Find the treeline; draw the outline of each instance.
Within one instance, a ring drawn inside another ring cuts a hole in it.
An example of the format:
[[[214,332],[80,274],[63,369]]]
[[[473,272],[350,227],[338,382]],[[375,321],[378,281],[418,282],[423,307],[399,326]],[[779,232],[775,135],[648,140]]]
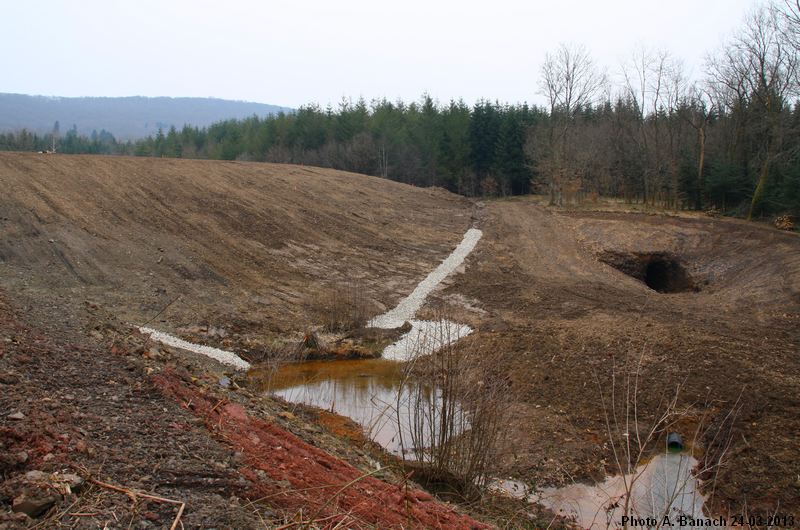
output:
[[[51,134],[37,134],[25,129],[15,132],[0,133],[0,151],[55,151],[68,154],[125,154],[133,151],[134,144],[130,142],[126,144],[118,142],[112,134],[106,130],[94,131],[88,136],[79,134],[76,127],[71,128],[65,135],[59,134],[57,121]]]
[[[0,135],[0,149],[48,150],[55,135],[60,153],[95,153],[263,161],[312,165],[365,173],[420,186],[440,186],[464,195],[513,195],[544,192],[555,205],[604,195],[673,208],[714,209],[733,215],[754,216],[800,212],[800,106],[797,102],[800,47],[800,4],[787,0],[786,4],[772,4],[752,12],[738,32],[708,60],[702,80],[689,81],[680,61],[662,51],[639,49],[621,71],[613,75],[599,68],[583,46],[562,46],[546,56],[538,89],[548,102],[544,106],[508,105],[482,100],[471,106],[457,100],[441,105],[425,95],[419,102],[344,101],[335,109],[310,104],[292,113],[219,122],[206,128],[173,128],[137,142],[118,143],[107,131],[81,138],[73,128],[62,137],[56,132],[41,137],[24,132]]]
[[[231,160],[249,160],[311,165],[365,173],[420,186],[440,186],[465,195],[496,194],[522,194],[530,191],[532,169],[524,148],[528,131],[546,117],[542,110],[525,105],[513,106],[481,102],[471,107],[460,101],[438,106],[430,97],[423,97],[421,101],[408,104],[383,100],[370,103],[343,101],[336,110],[312,105],[305,106],[290,114],[221,122],[203,130],[185,126],[180,132],[174,129],[137,143],[134,147],[135,155],[196,157]]]

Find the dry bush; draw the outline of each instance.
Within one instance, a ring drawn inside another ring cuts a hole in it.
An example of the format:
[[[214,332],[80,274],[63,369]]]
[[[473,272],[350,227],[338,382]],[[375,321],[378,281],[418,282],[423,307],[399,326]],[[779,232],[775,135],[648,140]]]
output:
[[[358,329],[365,325],[369,316],[369,302],[366,295],[363,283],[357,279],[349,279],[344,282],[335,285],[324,293],[321,301],[323,309],[323,326],[326,331],[333,332],[343,332]]]
[[[259,347],[250,349],[247,353],[243,355],[247,361],[257,366],[257,379],[262,387],[267,390],[272,389],[272,381],[281,366],[288,363],[295,362],[299,360],[297,344],[276,339],[274,339]]]
[[[397,410],[403,410],[407,405],[408,415],[398,414],[398,422],[408,422],[398,430],[409,439],[401,439],[404,456],[407,452],[414,457],[413,465],[419,469],[415,477],[431,484],[446,484],[464,499],[477,497],[491,479],[495,452],[502,426],[506,420],[508,407],[508,380],[502,373],[503,364],[493,352],[479,350],[475,347],[460,341],[442,317],[435,340],[446,345],[430,355],[417,351],[405,366],[403,384],[407,389],[408,404],[396,403]]]
[[[684,439],[684,445],[690,456],[700,461],[692,476],[705,479],[712,491],[719,471],[727,459],[732,438],[731,431],[741,404],[739,400],[712,420],[712,413],[717,407],[713,402],[681,404],[679,399],[684,382],[676,383],[673,392],[662,394],[653,408],[652,400],[645,406],[645,394],[651,394],[654,386],[643,380],[646,355],[646,346],[636,353],[629,346],[622,359],[614,359],[609,379],[604,381],[594,374],[605,419],[607,440],[612,451],[615,470],[624,483],[622,496],[607,499],[606,517],[619,508],[623,512],[617,516],[633,516],[652,515],[658,522],[654,529],[662,528],[664,515],[674,516],[680,505],[679,498],[688,484],[689,477],[680,483],[676,483],[666,499],[660,513],[642,514],[635,512],[634,499],[637,483],[644,475],[654,455],[666,453],[666,439],[669,432],[691,428],[691,439]],[[630,523],[608,520],[608,527],[628,528]],[[711,447],[706,451],[700,450],[703,443]]]

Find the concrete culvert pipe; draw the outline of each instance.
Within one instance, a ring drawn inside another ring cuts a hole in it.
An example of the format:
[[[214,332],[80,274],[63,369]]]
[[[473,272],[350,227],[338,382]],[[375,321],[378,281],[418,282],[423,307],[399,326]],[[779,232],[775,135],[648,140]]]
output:
[[[684,448],[681,435],[675,432],[673,432],[668,434],[667,441],[667,448],[670,453],[677,453],[681,452]]]

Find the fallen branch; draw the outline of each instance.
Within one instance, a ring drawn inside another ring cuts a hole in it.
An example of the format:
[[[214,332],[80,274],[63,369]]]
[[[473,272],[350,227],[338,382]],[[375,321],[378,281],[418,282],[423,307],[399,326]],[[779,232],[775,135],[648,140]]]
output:
[[[208,415],[209,415],[215,411],[222,403],[226,401],[226,399],[222,399],[209,411]]]
[[[89,482],[101,487],[126,494],[135,503],[139,497],[158,502],[171,504],[179,506],[177,514],[169,530],[176,530],[186,506],[185,502],[177,500],[170,499],[135,491],[130,489],[102,482],[95,479],[89,479]]]

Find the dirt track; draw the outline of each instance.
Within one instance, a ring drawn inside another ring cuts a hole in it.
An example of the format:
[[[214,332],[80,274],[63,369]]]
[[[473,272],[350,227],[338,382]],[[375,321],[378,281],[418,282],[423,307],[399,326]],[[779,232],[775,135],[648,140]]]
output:
[[[729,460],[717,479],[714,508],[738,510],[744,500],[756,511],[800,505],[800,467],[795,436],[800,427],[800,241],[796,235],[731,220],[606,212],[552,211],[529,199],[487,201],[485,208],[443,191],[419,189],[365,176],[297,166],[199,161],[0,154],[0,284],[11,307],[2,323],[3,338],[14,341],[20,325],[30,337],[10,355],[0,356],[0,369],[16,378],[1,413],[57,388],[53,413],[65,426],[80,425],[73,402],[61,398],[80,389],[87,402],[80,412],[115,418],[109,435],[87,431],[87,437],[143,436],[143,455],[108,464],[111,477],[135,479],[148,488],[167,480],[135,466],[157,453],[181,471],[195,464],[179,446],[157,447],[155,441],[171,424],[161,413],[163,396],[151,386],[137,387],[146,367],[157,368],[165,361],[148,360],[127,372],[108,352],[131,323],[141,324],[157,317],[151,325],[217,346],[258,350],[275,337],[293,336],[319,323],[321,295],[338,284],[359,280],[375,316],[392,306],[451,251],[474,219],[485,233],[462,274],[453,275],[433,298],[478,331],[467,340],[493,345],[510,359],[506,370],[513,381],[514,419],[502,459],[505,472],[536,484],[558,484],[613,472],[597,389],[608,382],[614,363],[628,352],[645,352],[642,379],[649,389],[641,403],[644,414],[655,408],[659,398],[685,379],[681,402],[692,407],[686,428],[707,409],[713,425],[741,394],[743,405],[732,433]],[[652,255],[681,262],[696,291],[661,294],[605,263],[636,273]],[[219,439],[196,433],[178,445],[228,463],[231,457]],[[196,425],[189,411],[163,400],[178,425]],[[235,501],[231,508],[248,528],[256,515]],[[194,331],[199,324],[224,328],[227,336],[214,338]],[[43,357],[43,366],[18,364],[17,355]],[[108,402],[110,380],[120,388],[119,401]],[[220,473],[224,482],[237,476],[230,466]],[[224,496],[245,494],[226,482]],[[166,353],[168,362],[183,367],[185,362]],[[307,424],[310,441],[321,439]],[[64,378],[48,372],[63,366]],[[72,356],[70,343],[85,349]]]

